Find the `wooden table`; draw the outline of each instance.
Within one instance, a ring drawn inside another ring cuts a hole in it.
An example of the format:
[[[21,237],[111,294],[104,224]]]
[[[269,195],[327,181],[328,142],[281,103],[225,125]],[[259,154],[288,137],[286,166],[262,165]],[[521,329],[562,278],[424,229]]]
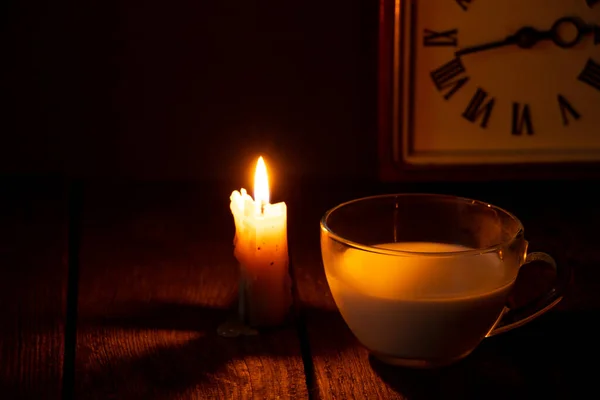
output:
[[[228,338],[217,336],[217,327],[235,311],[238,270],[232,254],[233,222],[228,208],[230,192],[240,185],[223,182],[201,183],[148,183],[66,182],[56,180],[2,179],[0,191],[0,263],[3,273],[0,285],[0,399],[239,399],[246,398],[379,399],[438,399],[593,398],[600,355],[595,325],[600,307],[600,254],[596,247],[600,217],[599,196],[594,191],[596,183],[574,182],[426,184],[388,184],[345,182],[300,182],[277,188],[272,198],[286,200],[289,208],[289,234],[295,289],[295,320],[286,327],[252,336]],[[486,340],[470,357],[451,367],[434,371],[418,371],[387,367],[369,357],[344,324],[331,298],[320,260],[318,222],[325,210],[345,200],[369,194],[411,191],[449,193],[482,199],[511,210],[522,219],[532,250],[546,250],[574,271],[565,299],[552,311],[520,329]]]

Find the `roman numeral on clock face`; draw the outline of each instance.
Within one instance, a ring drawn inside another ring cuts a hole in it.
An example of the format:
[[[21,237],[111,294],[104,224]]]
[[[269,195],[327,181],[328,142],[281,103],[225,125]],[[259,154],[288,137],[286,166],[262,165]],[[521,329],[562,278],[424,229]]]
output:
[[[512,135],[522,135],[524,129],[529,135],[534,134],[529,105],[525,104],[522,108],[520,103],[514,102],[512,109]]]
[[[575,110],[565,97],[559,94],[558,99],[559,108],[561,113],[563,124],[566,127],[569,123],[569,114],[573,119],[577,120],[580,118],[580,114]]]
[[[478,88],[476,92],[472,98],[467,108],[462,115],[464,118],[473,123],[476,123],[480,118],[481,120],[480,125],[482,128],[486,128],[494,106],[495,100],[494,98],[490,98],[486,104],[487,94],[482,88]]]
[[[600,65],[593,60],[589,59],[586,64],[583,70],[578,77],[579,80],[590,85],[600,91]]]
[[[448,90],[443,97],[447,100],[463,86],[469,80],[464,67],[460,58],[454,58],[454,59],[431,72],[431,77],[436,87],[441,92],[448,88]]]
[[[455,2],[464,10],[462,11],[467,11],[469,6],[472,2],[472,0],[455,0]],[[587,0],[590,1],[592,0]]]
[[[424,33],[424,37],[423,46],[457,46],[458,38],[457,39],[458,30],[454,29],[440,32],[433,31],[425,28]]]

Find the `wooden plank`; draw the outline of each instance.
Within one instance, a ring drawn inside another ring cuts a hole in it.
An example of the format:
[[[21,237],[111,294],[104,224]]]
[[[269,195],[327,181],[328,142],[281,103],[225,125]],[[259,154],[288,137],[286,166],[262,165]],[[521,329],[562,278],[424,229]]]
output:
[[[455,184],[425,183],[410,185],[359,185],[352,183],[337,186],[329,184],[305,187],[298,192],[316,194],[303,197],[303,201],[290,205],[290,210],[300,207],[296,216],[302,217],[289,222],[293,233],[295,277],[306,328],[313,374],[309,380],[310,389],[316,399],[342,398],[347,399],[377,398],[396,399],[444,398],[530,398],[538,396],[552,398],[573,396],[575,390],[591,387],[593,381],[584,377],[590,376],[580,358],[583,353],[594,359],[600,355],[595,339],[584,332],[591,332],[591,323],[598,314],[600,303],[596,295],[600,280],[597,264],[600,260],[594,249],[595,232],[600,221],[600,213],[593,208],[599,199],[583,186],[576,183],[504,183]],[[532,250],[548,251],[561,263],[567,263],[574,268],[575,277],[559,307],[529,324],[514,331],[485,340],[471,356],[456,365],[436,371],[409,370],[387,366],[372,358],[353,336],[338,312],[328,287],[320,256],[318,221],[328,208],[350,199],[385,192],[428,192],[449,193],[485,200],[509,209],[522,219]],[[558,186],[570,197],[555,196]]]
[[[2,274],[0,281],[0,313],[2,320],[0,327],[0,390],[2,399],[57,399],[61,398],[67,277],[66,248],[66,192],[61,182],[42,181],[29,179],[3,179],[0,183],[0,270]]]
[[[323,399],[382,398],[389,399],[403,398],[382,381],[371,367],[368,360],[368,352],[360,346],[342,319],[330,293],[321,262],[319,235],[319,221],[326,210],[346,200],[366,194],[367,190],[363,188],[334,187],[324,184],[309,187],[298,191],[297,198],[303,193],[314,193],[314,196],[304,196],[290,204],[290,214],[294,217],[290,221],[290,242],[293,253],[294,279],[297,283],[298,297],[305,326],[314,375],[309,380],[313,385],[309,388],[314,399]]]
[[[123,398],[131,399],[260,398],[307,398],[307,392],[299,341],[294,325],[253,336],[226,338],[217,335],[217,328],[233,314],[237,297],[238,270],[232,247],[234,227],[229,208],[229,196],[234,186],[212,185],[203,190],[201,186],[170,184],[143,184],[132,187],[113,185],[94,186],[85,191],[84,222],[80,267],[79,310],[76,360],[76,397],[90,399]]]

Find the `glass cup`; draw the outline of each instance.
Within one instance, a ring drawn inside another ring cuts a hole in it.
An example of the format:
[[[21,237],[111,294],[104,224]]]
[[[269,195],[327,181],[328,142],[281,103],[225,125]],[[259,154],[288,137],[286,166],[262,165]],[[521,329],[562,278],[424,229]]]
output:
[[[344,203],[326,212],[320,223],[322,259],[328,283],[337,306],[347,324],[357,338],[372,354],[386,363],[408,367],[433,368],[451,364],[469,355],[484,338],[522,325],[552,308],[561,300],[566,269],[558,269],[553,259],[545,253],[527,253],[528,243],[525,239],[523,226],[517,218],[503,209],[480,201],[444,195],[422,194],[393,194],[362,198]],[[531,261],[543,261],[556,270],[557,278],[553,287],[543,296],[534,300],[524,308],[512,310],[507,307],[507,300],[521,267]]]

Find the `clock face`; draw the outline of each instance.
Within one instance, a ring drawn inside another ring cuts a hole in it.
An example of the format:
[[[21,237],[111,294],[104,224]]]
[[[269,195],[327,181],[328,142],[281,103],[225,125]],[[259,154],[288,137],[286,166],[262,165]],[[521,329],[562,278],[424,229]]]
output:
[[[600,161],[600,0],[397,0],[394,69],[395,73],[394,98],[396,114],[394,120],[396,158],[402,158],[413,163],[467,164],[575,161]]]

